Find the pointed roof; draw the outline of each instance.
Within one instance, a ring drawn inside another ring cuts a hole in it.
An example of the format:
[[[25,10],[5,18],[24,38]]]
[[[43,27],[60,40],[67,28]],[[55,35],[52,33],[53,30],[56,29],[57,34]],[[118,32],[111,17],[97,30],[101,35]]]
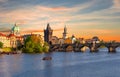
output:
[[[68,30],[67,29],[65,24],[64,30]]]
[[[52,30],[48,22],[46,30],[47,29],[48,30]]]
[[[67,28],[65,24],[64,31],[63,33],[67,34]]]

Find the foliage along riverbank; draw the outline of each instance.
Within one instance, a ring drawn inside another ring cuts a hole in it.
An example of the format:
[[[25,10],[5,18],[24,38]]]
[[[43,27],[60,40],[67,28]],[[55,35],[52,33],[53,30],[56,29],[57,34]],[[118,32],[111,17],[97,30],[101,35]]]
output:
[[[32,36],[27,37],[24,42],[24,47],[22,49],[23,53],[45,53],[49,52],[49,45],[45,42],[42,40],[41,36],[32,35]]]
[[[18,53],[16,52],[20,50],[22,53],[45,53],[49,52],[49,47],[48,43],[44,42],[41,37],[41,36],[32,35],[28,37],[24,40],[24,46],[19,49],[18,48],[4,47],[3,48],[3,44],[4,43],[0,42],[0,54],[11,54],[14,53],[12,54],[16,53]]]

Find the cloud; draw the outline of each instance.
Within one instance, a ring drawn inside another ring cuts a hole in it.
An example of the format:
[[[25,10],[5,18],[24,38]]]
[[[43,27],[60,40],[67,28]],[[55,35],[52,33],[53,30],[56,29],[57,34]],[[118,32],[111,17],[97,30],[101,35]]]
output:
[[[49,22],[52,26],[53,25],[54,28],[59,28],[64,27],[65,24],[69,25],[73,26],[71,25],[76,25],[81,26],[79,25],[86,26],[96,26],[101,25],[102,22],[107,21],[107,22],[111,20],[111,21],[117,19],[119,19],[120,17],[120,16],[111,15],[111,17],[109,14],[118,12],[118,10],[110,9],[112,8],[108,9],[105,9],[89,13],[90,14],[79,14],[79,13],[77,14],[78,11],[82,11],[82,10],[87,8],[95,4],[97,2],[95,1],[90,1],[92,2],[87,2],[83,4],[78,5],[71,7],[67,7],[63,6],[59,7],[50,7],[38,5],[36,6],[31,6],[28,8],[22,8],[14,10],[12,10],[8,12],[4,12],[0,13],[1,21],[1,22],[6,23],[12,23],[12,24],[16,22],[17,23],[20,25],[24,25],[21,27],[25,28],[37,26],[34,28],[44,28],[42,27],[47,25],[45,24]],[[113,22],[108,22],[111,23]]]
[[[72,21],[84,22],[84,25],[85,23],[86,25],[85,21],[86,22],[90,21],[88,22],[95,21],[91,23],[93,23],[97,21],[99,21],[119,19],[119,16],[107,16],[108,14],[117,12],[117,10],[111,9],[106,9],[97,11],[87,14],[80,14],[78,13],[77,15],[77,12],[82,11],[84,8],[84,10],[89,7],[94,5],[97,1],[96,0],[92,0],[94,1],[83,3],[85,4],[82,4],[71,7],[59,6],[61,7],[50,7],[38,5],[36,6],[31,6],[28,8],[22,8],[14,10],[8,12],[4,12],[0,13],[1,21],[1,22],[8,23],[12,23],[16,22],[22,25],[23,24],[30,25],[31,23],[31,27],[33,25],[41,25],[47,23],[47,22],[59,24],[57,23],[64,23],[64,26],[67,22],[71,22],[75,23]]]
[[[39,10],[45,11],[56,12],[63,12],[71,10],[70,8],[64,7],[51,7],[39,6],[34,7]]]
[[[0,23],[5,23],[12,24],[16,22],[19,25],[23,32],[26,30],[28,32],[34,31],[37,32],[41,31],[42,32],[45,27],[46,29],[46,24],[49,23],[50,23],[51,27],[56,31],[55,34],[58,35],[57,32],[57,31],[61,31],[60,32],[62,36],[63,31],[62,29],[66,24],[68,29],[69,28],[68,32],[70,36],[73,33],[78,34],[79,32],[82,36],[85,34],[89,34],[94,35],[99,34],[97,35],[104,34],[110,34],[115,33],[113,34],[118,34],[117,32],[106,30],[107,28],[110,29],[114,29],[112,30],[118,29],[120,28],[119,23],[120,25],[119,19],[120,21],[120,10],[113,8],[114,6],[117,7],[119,6],[119,4],[118,0],[112,0],[114,1],[114,5],[110,5],[108,1],[108,5],[106,5],[106,8],[102,7],[103,8],[93,8],[96,7],[100,7],[102,6],[101,2],[103,1],[104,7],[107,1],[101,0],[91,0],[93,1],[89,1],[82,4],[75,5],[70,7],[66,6],[54,6],[36,5],[33,6],[29,5],[23,5],[27,7],[22,8],[18,7],[16,9],[5,11],[4,10],[0,12]],[[85,11],[86,10],[90,10],[91,12],[84,13]],[[5,24],[5,25],[1,26],[10,26]],[[101,30],[101,29],[105,28],[105,30]],[[1,10],[1,6],[0,8]]]
[[[0,0],[0,3],[3,3],[9,1],[7,0]]]
[[[71,36],[71,33],[74,34],[76,37],[85,37],[85,38],[87,37],[88,38],[89,37],[89,38],[94,36],[102,36],[106,38],[107,37],[110,39],[109,37],[111,37],[111,36],[119,36],[115,34],[118,33],[119,31],[116,30],[109,30],[109,29],[84,29],[83,30],[81,29],[81,30],[76,30],[76,31],[70,30],[70,32],[69,32],[69,36]],[[80,33],[78,34],[78,32]],[[119,37],[120,37],[120,36]]]
[[[56,22],[60,20],[68,21],[70,18],[71,14],[76,12],[80,10],[90,6],[92,2],[90,3],[87,2],[87,3],[82,4],[74,6],[75,7],[68,7],[62,6],[54,7],[50,7],[38,5],[34,6],[28,6],[27,4],[26,8],[17,8],[13,10],[7,11],[8,12],[4,11],[3,10],[0,14],[1,19],[2,18],[1,22],[9,22],[7,23],[13,22],[11,23],[16,22],[20,22],[18,21],[22,22],[26,22],[30,23],[31,21],[35,21],[39,19],[40,21],[43,20],[52,21],[52,20]],[[27,8],[28,7],[30,8]]]
[[[0,28],[0,32],[7,32],[12,31],[8,28],[2,27]]]
[[[113,0],[114,6],[116,8],[120,8],[120,0]]]

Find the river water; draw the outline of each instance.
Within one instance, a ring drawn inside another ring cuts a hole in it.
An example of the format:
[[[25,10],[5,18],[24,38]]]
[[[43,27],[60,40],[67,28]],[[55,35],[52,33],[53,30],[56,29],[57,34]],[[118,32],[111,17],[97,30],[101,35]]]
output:
[[[8,55],[0,55],[0,77],[120,77],[120,51],[116,53],[110,53],[103,51],[96,53],[91,53],[87,52],[83,53],[79,52],[55,52],[47,54],[26,54]],[[45,61],[41,59],[46,56],[51,56],[52,58],[53,59],[49,61]]]

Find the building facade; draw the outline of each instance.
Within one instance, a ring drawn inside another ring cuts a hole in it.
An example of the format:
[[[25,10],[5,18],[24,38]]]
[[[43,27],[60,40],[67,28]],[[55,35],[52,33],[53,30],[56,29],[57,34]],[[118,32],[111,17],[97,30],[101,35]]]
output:
[[[23,37],[21,36],[20,35],[19,29],[20,30],[18,26],[15,24],[11,30],[10,34],[6,34],[0,33],[0,42],[4,43],[3,44],[3,47],[10,47],[15,48],[21,46],[23,43]]]

